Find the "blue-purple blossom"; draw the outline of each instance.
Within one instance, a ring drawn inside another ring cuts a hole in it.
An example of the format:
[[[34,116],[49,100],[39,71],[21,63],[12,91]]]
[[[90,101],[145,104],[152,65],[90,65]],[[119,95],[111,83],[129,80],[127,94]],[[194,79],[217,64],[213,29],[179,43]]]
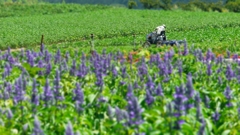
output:
[[[9,107],[7,110],[7,117],[9,120],[12,119],[13,115],[11,109]]]
[[[56,55],[55,54],[54,64],[60,63],[61,61],[61,53],[59,49],[58,48]]]
[[[51,73],[52,67],[51,63],[48,63],[46,66],[45,74],[48,75]]]
[[[76,72],[76,60],[73,60],[72,63],[72,65],[70,69],[70,75],[75,76]]]
[[[187,43],[184,43],[184,48],[183,55],[185,56],[189,54],[189,49],[188,51]]]
[[[219,120],[220,116],[220,113],[216,111],[213,115],[212,113],[212,118],[215,123]]]
[[[210,76],[212,75],[212,66],[208,61],[207,66],[207,75]]]
[[[38,63],[38,67],[40,68],[44,68],[44,64],[42,60],[39,60]],[[39,71],[38,74],[40,76],[44,75],[44,72],[43,71]]]
[[[155,100],[150,91],[150,90],[147,89],[146,92],[146,96],[145,100],[148,106],[151,106],[153,104],[154,100]]]
[[[228,64],[226,70],[226,77],[229,81],[230,80],[235,76],[234,70],[233,72],[231,65]]]
[[[163,90],[161,84],[159,84],[156,89],[155,92],[157,96],[163,96]]]
[[[35,116],[34,121],[34,126],[32,135],[44,135],[44,133],[42,129],[41,128],[41,124],[37,117],[38,116]]]
[[[74,135],[74,133],[72,125],[70,121],[69,121],[65,129],[65,135]]]
[[[146,84],[146,88],[151,91],[154,90],[155,86],[155,84],[152,79],[150,75],[148,75],[148,79]]]
[[[201,118],[201,125],[198,132],[198,135],[204,135],[205,127],[206,127],[206,123],[203,118],[202,120]]]
[[[230,94],[232,94],[231,90],[229,86],[227,86],[226,91],[225,89],[224,94],[227,100],[227,104],[226,105],[227,107],[231,107],[232,105],[231,101],[232,97],[232,95]]]
[[[113,64],[112,67],[112,73],[113,77],[117,77],[118,75],[118,71],[117,71],[115,66]]]
[[[129,84],[128,87],[127,91],[128,89],[126,97],[128,99],[132,97],[133,96],[134,96],[133,92],[133,88],[131,84]]]
[[[192,79],[192,75],[189,73],[187,76],[186,90],[186,95],[188,98],[192,98],[195,92],[194,93],[194,89]]]
[[[133,125],[139,125],[143,123],[142,114],[143,110],[139,104],[137,98],[134,96],[130,97],[128,100],[127,111],[129,119],[128,123],[130,126]]]
[[[37,87],[36,79],[35,78],[33,79],[32,90],[31,103],[37,106],[39,105],[39,97]]]
[[[48,103],[52,101],[54,96],[50,86],[48,78],[47,77],[46,82],[44,88],[44,92],[43,97],[44,95],[43,99],[45,102],[47,106],[48,104]]]
[[[76,83],[76,88],[74,89],[74,93],[73,100],[75,101],[79,101],[82,105],[84,101],[84,95],[79,83]]]
[[[60,91],[61,88],[60,83],[60,78],[61,80],[60,75],[60,71],[58,70],[56,70],[56,75],[54,79],[54,85],[53,89],[54,95],[56,101],[61,100],[65,99],[64,98]]]
[[[18,78],[17,78],[14,85],[15,85],[15,89],[14,102],[17,103],[23,101],[25,97],[24,96],[26,88],[26,81],[23,75],[22,75]]]

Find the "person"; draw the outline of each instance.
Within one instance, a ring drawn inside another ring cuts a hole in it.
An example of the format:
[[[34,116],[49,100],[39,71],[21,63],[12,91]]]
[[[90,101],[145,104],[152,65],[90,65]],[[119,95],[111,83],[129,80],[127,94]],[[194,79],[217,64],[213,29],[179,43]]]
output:
[[[157,26],[155,29],[155,33],[156,31],[157,36],[160,36],[158,37],[162,36],[163,40],[167,40],[166,39],[165,31],[166,27],[164,24],[160,26]]]

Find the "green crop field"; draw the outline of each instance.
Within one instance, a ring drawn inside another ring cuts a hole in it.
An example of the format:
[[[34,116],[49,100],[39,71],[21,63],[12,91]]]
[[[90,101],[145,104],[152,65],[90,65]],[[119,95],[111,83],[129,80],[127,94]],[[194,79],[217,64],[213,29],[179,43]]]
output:
[[[223,45],[225,49],[227,46],[232,45],[239,40],[240,23],[239,20],[240,15],[236,13],[224,13],[210,12],[212,13],[200,12],[174,11],[144,10],[130,10],[123,8],[111,7],[113,8],[101,7],[98,9],[94,10],[86,6],[80,6],[75,9],[73,13],[68,11],[56,13],[49,11],[49,14],[43,15],[44,10],[46,13],[47,8],[40,10],[36,8],[36,14],[32,9],[33,15],[29,14],[28,9],[33,7],[26,7],[26,12],[22,12],[21,16],[14,16],[10,15],[7,17],[0,18],[0,26],[1,30],[0,37],[0,44],[1,48],[7,48],[7,46],[11,46],[12,48],[21,47],[26,47],[32,45],[38,45],[43,34],[45,38],[44,43],[49,45],[56,43],[61,43],[69,41],[73,42],[80,41],[84,39],[89,39],[91,33],[95,34],[95,40],[101,45],[109,44],[109,38],[115,40],[115,44],[131,45],[132,34],[136,34],[138,43],[145,41],[145,36],[157,26],[163,24],[167,25],[167,33],[168,39],[174,39],[181,40],[186,38],[189,44],[193,44],[215,48],[220,45]],[[45,6],[51,9],[59,9],[59,7],[65,7],[58,5],[52,6]],[[8,10],[16,10],[14,8]],[[3,10],[2,14],[6,14]]]
[[[96,135],[239,135],[240,129],[240,59],[239,55],[240,33],[240,14],[234,13],[202,12],[192,12],[176,10],[171,11],[155,10],[131,10],[121,7],[115,7],[96,5],[54,4],[39,4],[33,5],[7,4],[0,6],[0,52],[0,135]],[[155,27],[164,23],[167,27],[167,39],[181,40],[186,39],[187,43],[177,46],[159,46],[153,45],[146,48],[142,46],[148,33],[153,31]],[[42,35],[44,35],[43,44],[40,45]],[[89,37],[94,33],[94,41]]]

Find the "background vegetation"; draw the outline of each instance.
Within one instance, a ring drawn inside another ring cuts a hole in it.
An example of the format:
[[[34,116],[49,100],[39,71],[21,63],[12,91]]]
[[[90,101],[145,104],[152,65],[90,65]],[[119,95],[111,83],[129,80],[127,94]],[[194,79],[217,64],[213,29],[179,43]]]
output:
[[[129,9],[135,8],[158,9],[169,10],[178,9],[194,11],[198,10],[205,11],[213,11],[224,12],[228,11],[235,12],[240,12],[240,0],[180,0],[130,0],[97,0],[99,1],[93,0],[80,0],[82,1],[74,0],[0,0],[0,3],[23,3],[27,4],[46,3],[68,3],[89,4],[93,4],[110,5],[126,7],[131,8]]]

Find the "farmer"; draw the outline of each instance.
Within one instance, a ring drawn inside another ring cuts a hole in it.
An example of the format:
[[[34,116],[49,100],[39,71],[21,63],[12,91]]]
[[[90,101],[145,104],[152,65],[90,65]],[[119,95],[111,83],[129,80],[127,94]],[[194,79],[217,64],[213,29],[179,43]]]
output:
[[[155,28],[155,32],[157,33],[157,36],[162,36],[164,41],[165,40],[166,40],[165,30],[166,26],[164,24]]]

